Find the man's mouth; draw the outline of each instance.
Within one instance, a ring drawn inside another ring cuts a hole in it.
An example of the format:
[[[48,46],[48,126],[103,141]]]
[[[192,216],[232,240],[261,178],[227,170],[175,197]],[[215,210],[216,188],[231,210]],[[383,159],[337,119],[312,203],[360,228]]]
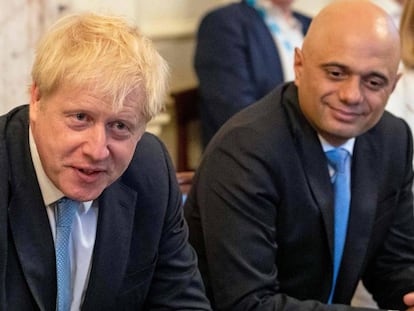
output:
[[[95,169],[81,168],[77,168],[77,170],[81,173],[85,175],[94,175],[104,172],[104,170],[102,169]]]
[[[79,171],[87,175],[90,175],[95,173],[98,172],[94,170],[80,169],[79,169]]]

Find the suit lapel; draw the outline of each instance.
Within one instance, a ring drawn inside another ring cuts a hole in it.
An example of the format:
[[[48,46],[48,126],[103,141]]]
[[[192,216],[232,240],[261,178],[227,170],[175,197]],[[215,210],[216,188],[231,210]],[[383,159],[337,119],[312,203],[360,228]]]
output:
[[[87,290],[83,305],[81,310],[97,310],[104,309],[113,304],[124,276],[129,255],[129,250],[133,226],[137,196],[136,192],[124,186],[120,182],[116,182],[105,190],[99,200],[99,209],[98,224],[95,245],[93,254],[91,271]]]
[[[371,143],[374,139],[368,137],[373,134],[368,133],[356,140],[352,161],[351,204],[347,238],[343,255],[341,267],[337,283],[337,291],[338,295],[336,301],[348,302],[353,297],[341,297],[341,293],[352,293],[349,288],[357,284],[367,249],[375,217],[377,205],[378,188],[376,181],[378,181],[376,163],[380,163],[378,157],[380,153],[377,146]]]
[[[303,168],[312,197],[315,203],[320,209],[324,224],[327,237],[330,255],[333,259],[333,222],[334,216],[333,212],[334,196],[333,190],[329,175],[327,161],[318,137],[316,132],[310,125],[300,110],[297,96],[296,89],[293,85],[289,84],[286,90],[285,99],[287,100],[281,102],[285,104],[286,110],[299,157],[300,157]]]
[[[318,138],[310,140],[305,138],[298,141],[298,149],[302,158],[302,161],[310,190],[317,205],[320,209],[324,224],[329,246],[330,254],[333,259],[333,235],[334,237],[333,229],[334,225],[333,222],[334,216],[333,212],[334,196],[332,185],[329,175],[326,157],[320,144]]]
[[[12,197],[10,202],[9,211],[10,231],[25,278],[35,300],[41,310],[54,310],[56,298],[56,279],[54,247],[53,239],[47,214],[31,160],[27,144],[22,149],[21,138],[19,143],[11,144],[9,153],[23,155],[20,157],[10,157],[11,166],[12,190]],[[22,137],[28,137],[26,134]]]
[[[23,193],[15,195],[11,202],[9,212],[9,217],[11,232],[16,248],[19,260],[28,285],[36,302],[41,310],[54,310],[56,298],[56,274],[55,263],[54,244],[46,211],[41,197],[34,199],[35,196],[27,193]]]

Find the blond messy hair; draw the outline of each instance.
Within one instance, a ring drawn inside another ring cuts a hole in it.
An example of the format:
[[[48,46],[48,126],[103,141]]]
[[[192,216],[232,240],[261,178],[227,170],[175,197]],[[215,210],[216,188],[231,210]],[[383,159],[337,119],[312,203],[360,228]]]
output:
[[[135,26],[128,23],[125,19],[118,16],[101,15],[94,13],[84,13],[66,16],[57,21],[38,43],[35,60],[32,70],[32,81],[38,87],[40,96],[45,97],[52,95],[58,88],[69,87],[74,90],[87,88],[111,100],[114,110],[121,108],[127,97],[142,93],[144,99],[140,112],[144,117],[148,121],[163,109],[164,101],[168,86],[168,67],[166,62],[157,52],[148,38],[144,37]]]

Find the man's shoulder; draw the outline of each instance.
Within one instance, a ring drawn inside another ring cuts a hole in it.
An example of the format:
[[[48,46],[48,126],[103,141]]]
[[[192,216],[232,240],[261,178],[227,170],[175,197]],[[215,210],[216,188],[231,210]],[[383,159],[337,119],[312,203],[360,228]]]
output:
[[[406,121],[401,118],[395,116],[386,110],[375,126],[357,138],[360,141],[369,141],[373,144],[380,146],[384,153],[389,153],[396,154],[395,151],[398,150],[402,151],[406,148],[410,148],[413,139],[410,128]],[[405,152],[401,152],[400,154],[405,154]]]
[[[384,112],[378,123],[377,123],[373,129],[379,131],[385,135],[395,135],[399,133],[406,133],[409,128],[409,126],[405,120],[387,111],[384,111]]]
[[[144,151],[149,151],[148,148],[150,148],[150,150],[157,150],[157,149],[161,150],[162,148],[162,143],[158,137],[151,133],[147,132],[145,132],[142,136],[140,140],[137,145],[137,149],[138,151],[142,149]]]
[[[146,132],[138,143],[132,159],[128,167],[121,178],[125,182],[130,183],[134,183],[152,179],[166,179],[167,173],[172,167],[172,165],[166,148],[159,138],[152,134]]]
[[[14,108],[5,114],[0,117],[0,124],[1,140],[9,140],[18,137],[27,133],[29,121],[29,112],[28,105],[21,105],[23,106],[18,106]]]
[[[17,106],[6,113],[0,116],[0,121],[3,125],[13,120],[18,119],[23,119],[21,118],[27,119],[29,111],[29,105],[20,105],[22,106]]]
[[[288,83],[277,87],[270,92],[261,99],[245,108],[231,117],[219,130],[213,139],[215,143],[211,145],[224,145],[229,144],[230,148],[234,147],[236,149],[242,146],[255,146],[262,144],[277,143],[281,137],[288,135],[289,128],[283,101],[290,100],[290,95],[286,95],[286,88],[289,88]]]
[[[165,162],[167,154],[165,146],[158,137],[150,133],[145,132],[138,143],[132,160],[131,164],[139,165],[140,167],[146,164],[154,163],[159,162]]]

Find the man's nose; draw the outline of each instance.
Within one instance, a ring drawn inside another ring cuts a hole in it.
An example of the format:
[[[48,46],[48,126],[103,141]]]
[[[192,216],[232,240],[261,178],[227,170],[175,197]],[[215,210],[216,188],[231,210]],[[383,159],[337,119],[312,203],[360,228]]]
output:
[[[360,78],[356,77],[352,77],[342,82],[340,89],[339,96],[341,101],[347,104],[356,104],[360,103],[363,99],[363,98],[362,86]]]
[[[90,128],[87,135],[88,135],[86,143],[84,144],[83,151],[86,154],[91,158],[96,161],[105,160],[109,155],[108,141],[107,132],[105,126],[97,125],[91,128]]]

